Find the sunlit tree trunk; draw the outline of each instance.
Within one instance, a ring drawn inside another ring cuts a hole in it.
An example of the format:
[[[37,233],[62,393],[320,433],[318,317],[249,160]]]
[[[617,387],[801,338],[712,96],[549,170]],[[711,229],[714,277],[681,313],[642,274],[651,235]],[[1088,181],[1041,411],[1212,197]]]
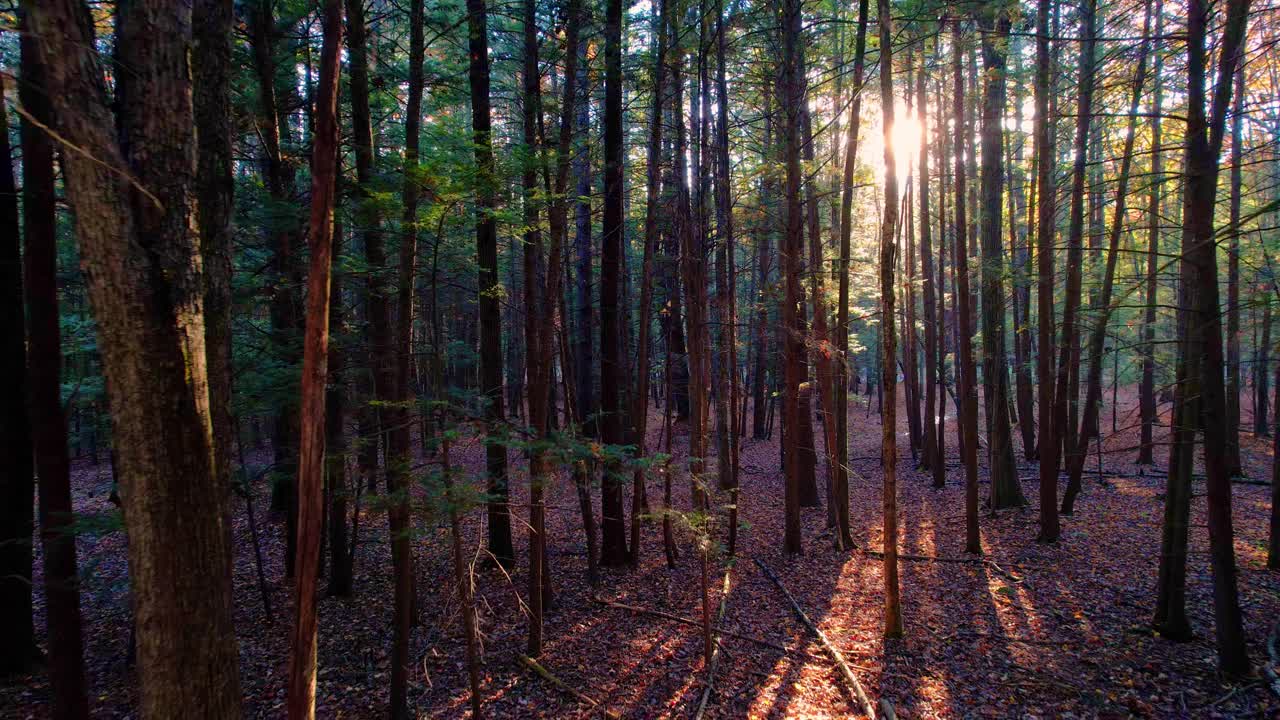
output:
[[[1056,193],[1055,170],[1056,159],[1055,136],[1050,118],[1050,98],[1055,94],[1050,72],[1053,61],[1049,51],[1050,11],[1053,0],[1037,0],[1037,21],[1034,131],[1035,135],[1037,218],[1036,238],[1037,248],[1038,321],[1037,346],[1037,402],[1039,433],[1039,541],[1055,542],[1060,534],[1057,495],[1059,456],[1054,424],[1054,272]]]

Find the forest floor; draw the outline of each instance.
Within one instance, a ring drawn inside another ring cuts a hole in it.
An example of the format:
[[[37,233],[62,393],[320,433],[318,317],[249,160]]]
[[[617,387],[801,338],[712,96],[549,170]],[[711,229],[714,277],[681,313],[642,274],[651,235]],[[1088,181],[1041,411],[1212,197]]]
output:
[[[1142,475],[1133,463],[1137,441],[1135,398],[1123,393],[1118,421],[1122,429],[1104,440],[1105,484],[1090,476],[1058,544],[1037,544],[1037,471],[1018,454],[1028,507],[981,515],[984,562],[902,561],[903,639],[882,639],[882,561],[863,550],[834,552],[823,507],[803,510],[804,554],[790,559],[782,553],[783,493],[777,441],[742,440],[742,526],[722,627],[764,643],[725,636],[706,716],[719,718],[850,717],[859,713],[823,646],[798,622],[787,600],[753,561],[768,565],[845,657],[873,702],[887,698],[902,718],[1280,717],[1280,700],[1259,681],[1224,680],[1216,669],[1202,481],[1196,481],[1186,602],[1196,636],[1190,643],[1170,643],[1150,631],[1159,549],[1166,447],[1157,448],[1157,467]],[[659,523],[645,523],[638,569],[605,569],[596,592],[586,582],[584,538],[573,485],[563,475],[549,497],[549,562],[556,599],[546,618],[543,665],[566,683],[625,718],[693,717],[706,682],[699,628],[602,604],[595,597],[691,618],[701,617],[699,564],[690,532],[678,531],[681,553],[676,569],[665,567]],[[353,598],[321,600],[317,716],[328,718],[385,717],[391,636],[391,572],[385,513],[365,495]],[[517,662],[525,647],[525,534],[516,525],[517,567],[509,576],[482,562],[483,512],[471,512],[466,525],[483,639],[483,703],[491,718],[598,718],[600,711],[547,683]],[[235,610],[247,717],[283,717],[292,585],[283,579],[282,519],[266,516],[267,491],[261,486],[255,503],[273,612],[263,611],[244,501],[235,499]],[[463,637],[445,521],[419,513],[415,547],[420,614],[412,645],[411,701],[422,718],[462,718],[468,703]],[[133,717],[137,695],[134,671],[127,663],[130,617],[124,534],[110,523],[88,523],[79,543],[88,678],[93,718]],[[900,411],[899,519],[903,554],[963,557],[963,472],[956,466],[954,418],[947,418],[948,487],[934,491],[927,473],[912,470],[903,416]],[[1254,667],[1267,663],[1266,635],[1280,616],[1280,573],[1264,570],[1269,487],[1235,484],[1234,513],[1241,604]],[[879,418],[859,400],[851,409],[851,522],[860,549],[882,547]],[[0,718],[39,718],[48,715],[49,682],[40,674],[0,681]],[[100,518],[109,508],[110,470],[78,463],[75,479],[77,513]],[[1248,476],[1270,478],[1270,441],[1241,433]],[[474,440],[455,448],[455,461],[479,477],[484,449]],[[525,515],[524,461],[513,452],[514,512]],[[720,606],[725,558],[715,557],[710,572],[712,613]],[[689,508],[688,481],[675,479],[675,507]],[[656,506],[662,486],[655,478],[647,493]],[[677,429],[675,457],[683,455],[681,427]],[[651,448],[661,425],[655,413]]]

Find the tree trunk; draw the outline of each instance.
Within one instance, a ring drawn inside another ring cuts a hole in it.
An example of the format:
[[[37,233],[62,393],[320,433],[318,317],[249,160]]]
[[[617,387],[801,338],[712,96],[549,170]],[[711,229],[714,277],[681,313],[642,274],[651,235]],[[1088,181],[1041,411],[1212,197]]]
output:
[[[930,201],[928,102],[926,91],[927,63],[923,47],[921,53],[921,69],[916,78],[916,107],[921,128],[917,180],[917,192],[919,196],[920,238],[920,251],[923,280],[922,290],[925,333],[925,352],[923,446],[922,467],[931,471],[935,488],[945,485],[945,460],[940,450],[937,414],[945,411],[945,405],[938,406],[935,389],[939,384],[938,321],[937,286],[935,276],[931,226]],[[945,242],[940,236],[939,243]]]
[[[1050,13],[1051,0],[1038,0],[1037,21],[1034,131],[1036,164],[1037,224],[1036,234],[1037,248],[1038,292],[1037,375],[1039,442],[1039,542],[1056,542],[1060,534],[1057,495],[1059,456],[1055,431],[1054,394],[1054,274],[1056,191],[1055,170],[1056,159],[1055,138],[1050,113],[1051,96],[1055,95],[1050,73],[1053,62],[1049,49]]]
[[[1006,74],[1010,19],[1005,12],[984,22],[981,29],[984,73],[981,144],[981,176],[982,322],[984,365],[984,386],[987,390],[988,460],[991,477],[990,505],[994,509],[1017,507],[1027,504],[1019,482],[1014,460],[1005,330],[1004,271],[1002,204],[1004,172],[1002,165],[1002,121],[1006,108]]]
[[[896,436],[896,343],[894,297],[895,232],[898,219],[898,194],[895,149],[892,142],[894,111],[892,56],[893,27],[890,0],[878,0],[878,20],[881,55],[880,64],[880,83],[883,124],[885,173],[883,219],[880,238],[879,265],[881,300],[881,378],[884,398],[882,424],[883,518],[883,566],[885,587],[884,634],[886,638],[901,637],[903,630],[898,575],[898,534],[896,473],[897,459]]]
[[[82,3],[61,0],[27,4],[32,35],[39,38],[57,130],[70,143],[86,152],[65,154],[64,169],[96,321],[114,424],[121,498],[129,534],[129,562],[136,622],[142,718],[178,717],[196,708],[213,717],[238,717],[241,713],[236,644],[231,618],[231,552],[224,508],[228,492],[214,471],[204,346],[203,289],[192,203],[196,166],[192,91],[187,61],[192,14],[165,3],[140,0],[117,9],[118,58],[123,65],[137,69],[136,74],[115,75],[119,132],[106,97],[104,69],[97,54],[90,14]]]
[[[469,19],[469,71],[474,146],[478,171],[476,234],[479,270],[478,293],[480,340],[480,389],[484,403],[487,489],[492,499],[488,504],[488,550],[500,564],[509,565],[514,558],[508,499],[506,444],[502,440],[504,432],[504,414],[502,392],[502,349],[500,291],[497,262],[497,233],[494,213],[497,206],[495,166],[492,145],[490,111],[490,76],[486,0],[466,0]]]
[[[622,266],[624,219],[624,193],[621,41],[623,14],[620,0],[607,0],[605,31],[605,76],[604,143],[605,183],[601,262],[601,432],[603,443],[620,446],[625,440],[621,385],[625,380],[622,346],[623,327]],[[602,530],[601,565],[618,567],[627,561],[627,543],[624,517],[622,475],[616,461],[606,464],[602,488],[601,524]]]
[[[1185,159],[1184,226],[1182,268],[1190,296],[1187,353],[1202,359],[1199,422],[1203,432],[1211,566],[1213,570],[1215,622],[1220,671],[1243,678],[1250,670],[1237,587],[1231,501],[1231,471],[1224,390],[1223,346],[1213,217],[1218,175],[1218,161],[1233,81],[1242,52],[1250,0],[1234,0],[1227,5],[1212,110],[1208,120],[1204,115],[1205,36],[1209,9],[1199,0],[1193,0],[1188,11],[1188,136]]]
[[[322,11],[323,43],[313,139],[311,201],[309,224],[310,267],[307,294],[307,319],[301,387],[302,414],[298,481],[298,531],[294,617],[291,639],[287,707],[290,719],[311,719],[315,713],[316,664],[318,623],[316,602],[322,528],[325,451],[325,392],[328,376],[329,315],[333,214],[339,133],[337,123],[338,78],[342,39],[342,0],[326,0]]]
[[[32,602],[34,470],[31,425],[23,392],[8,392],[0,400],[0,487],[0,623],[8,628],[9,648],[0,655],[0,676],[23,673],[33,669],[42,655],[36,644]],[[26,348],[26,326],[19,212],[11,163],[0,171],[0,377],[8,378],[18,387],[27,387]],[[45,205],[52,216],[53,190],[52,150],[46,135],[36,129],[36,146],[27,145],[30,121],[24,120],[21,125],[24,165],[24,211],[33,214],[36,205]],[[33,38],[26,32],[21,34],[22,78],[19,92],[39,81],[38,71],[31,67],[38,58]],[[0,152],[11,158],[7,115],[0,119]],[[28,195],[36,190],[40,166],[46,166],[44,195]],[[36,112],[25,96],[22,103],[28,112]],[[40,218],[41,223],[48,222],[51,234],[54,217]],[[35,237],[29,232],[26,236],[29,248]]]
[[[1225,427],[1227,440],[1226,459],[1228,470],[1232,476],[1242,475],[1239,428],[1240,424],[1241,362],[1240,337],[1240,290],[1239,285],[1241,192],[1243,181],[1243,96],[1246,85],[1242,63],[1232,80],[1235,84],[1233,105],[1231,117],[1230,184],[1229,210],[1230,238],[1227,254],[1228,260],[1226,326],[1226,371],[1225,394],[1226,408]]]
[[[1077,101],[1067,253],[1067,271],[1061,334],[1057,348],[1059,353],[1055,386],[1052,427],[1053,435],[1042,439],[1042,450],[1046,440],[1063,448],[1063,459],[1069,468],[1087,448],[1087,438],[1078,437],[1074,422],[1078,412],[1077,383],[1072,379],[1079,369],[1075,351],[1079,343],[1079,314],[1081,294],[1085,213],[1085,194],[1088,169],[1088,148],[1093,109],[1096,68],[1096,0],[1087,0],[1081,7],[1080,18],[1079,90]],[[1047,468],[1057,475],[1059,464],[1055,456]],[[1046,464],[1042,458],[1042,474]],[[1052,346],[1042,344],[1042,350]]]
[[[220,485],[230,486],[232,449],[234,436],[231,407],[232,391],[232,348],[231,314],[233,181],[232,176],[232,134],[230,97],[233,9],[231,0],[199,0],[193,3],[193,105],[197,128],[198,153],[196,189],[198,199],[197,216],[205,283],[205,339],[208,370],[215,467]]]
[[[968,143],[963,122],[965,95],[960,19],[952,18],[953,47],[952,68],[954,81],[955,171],[955,254],[953,264],[956,275],[955,287],[957,302],[959,377],[961,416],[958,421],[962,429],[960,449],[966,477],[965,494],[966,552],[981,553],[981,546],[978,519],[978,464],[977,459],[978,437],[977,385],[972,346],[972,297],[970,288],[967,257],[966,183],[967,177],[964,149]]]
[[[1162,129],[1163,53],[1155,52],[1153,59],[1153,82],[1151,130],[1151,178],[1147,209],[1148,237],[1144,305],[1145,309],[1142,330],[1142,366],[1139,396],[1141,423],[1138,465],[1154,465],[1153,448],[1153,428],[1156,418],[1154,339],[1159,286],[1158,281],[1161,200],[1160,195],[1163,178]],[[1162,37],[1164,25],[1163,0],[1155,0],[1155,37]]]
[[[852,205],[859,133],[869,5],[869,0],[859,0],[852,85],[854,96],[847,133],[842,181],[838,277],[839,288],[836,329],[836,348],[839,364],[837,375],[835,420],[836,426],[836,471],[834,479],[833,502],[836,506],[837,532],[835,536],[837,549],[853,548],[849,518],[848,427],[848,387],[851,365],[849,354],[849,271],[851,255]]]
[[[802,534],[800,524],[801,489],[800,428],[802,410],[800,393],[805,374],[804,329],[800,314],[803,295],[800,280],[803,258],[803,221],[801,199],[800,137],[802,108],[805,102],[802,78],[803,57],[801,3],[797,0],[786,0],[782,7],[783,62],[780,98],[784,115],[785,215],[785,232],[781,255],[785,292],[782,316],[784,378],[783,399],[784,405],[782,454],[784,459],[785,507],[784,548],[787,553],[798,554],[802,551]]]

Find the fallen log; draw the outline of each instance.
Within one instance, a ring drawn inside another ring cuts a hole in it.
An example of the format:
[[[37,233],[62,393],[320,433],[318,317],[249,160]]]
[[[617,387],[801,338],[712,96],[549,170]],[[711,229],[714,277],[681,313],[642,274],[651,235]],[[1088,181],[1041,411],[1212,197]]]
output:
[[[707,675],[702,695],[696,712],[693,720],[701,720],[711,695],[715,673],[720,658],[722,654],[721,642],[717,636],[710,664],[707,671]],[[730,575],[732,567],[731,561],[725,572],[717,620],[717,625],[723,621],[725,615],[730,587]]]
[[[853,699],[870,720],[875,720],[876,716],[875,708],[840,651],[830,642],[823,631],[815,625],[778,577],[758,558],[753,558],[754,562],[785,596],[791,604],[796,615],[806,627],[821,643],[834,660]],[[887,717],[893,717],[891,708]],[[882,700],[882,706],[888,701]]]
[[[662,611],[602,599],[597,597],[592,599],[598,603],[614,608],[657,617],[684,624],[695,626],[700,628],[704,625],[701,621],[676,615]],[[731,631],[717,626],[713,628],[713,633],[753,643],[785,653],[791,652],[791,648],[759,638]]]
[[[553,674],[535,660],[520,654],[519,659],[523,664],[545,680],[551,683],[561,690],[592,707],[597,709],[607,718],[611,720],[620,720],[620,714],[610,710],[601,703],[566,683]]]

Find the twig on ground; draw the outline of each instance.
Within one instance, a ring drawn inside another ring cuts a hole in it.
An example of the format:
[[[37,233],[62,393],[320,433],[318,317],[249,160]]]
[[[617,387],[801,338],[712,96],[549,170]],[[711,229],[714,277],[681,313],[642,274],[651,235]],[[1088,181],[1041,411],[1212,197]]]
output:
[[[831,643],[823,632],[815,625],[778,577],[758,558],[753,558],[754,562],[759,566],[764,573],[782,592],[790,602],[795,613],[804,625],[817,637],[834,660],[846,682],[847,688],[862,711],[871,720],[875,720],[876,716],[875,708],[840,651]],[[893,717],[891,708],[886,717]],[[889,701],[882,699],[882,707]]]
[[[618,720],[621,715],[608,709],[599,702],[582,692],[570,686],[557,677],[536,661],[521,654],[519,658],[523,664],[545,680],[551,683],[560,689],[592,707],[600,710],[607,719]]]

